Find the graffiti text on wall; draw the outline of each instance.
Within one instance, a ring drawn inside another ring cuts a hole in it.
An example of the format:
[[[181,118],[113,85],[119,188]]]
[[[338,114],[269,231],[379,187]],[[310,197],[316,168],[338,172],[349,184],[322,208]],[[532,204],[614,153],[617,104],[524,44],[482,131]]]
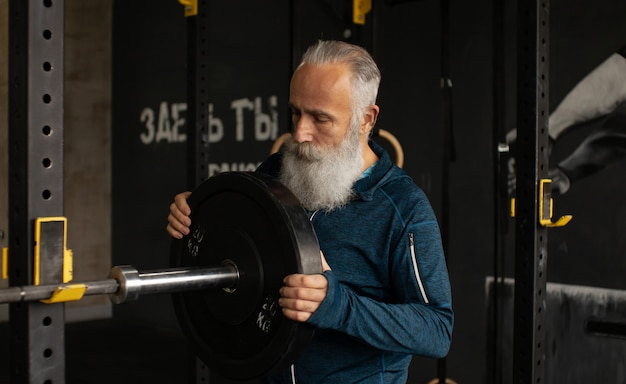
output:
[[[270,110],[267,114],[263,110],[262,97],[235,99],[230,104],[231,112],[234,116],[234,129],[228,129],[223,122],[222,118],[218,116],[211,102],[208,107],[208,137],[210,143],[217,143],[222,141],[227,134],[232,134],[237,142],[249,141],[251,136],[254,141],[262,141],[275,140],[278,133],[278,105],[276,96],[271,96],[266,100]],[[143,126],[139,136],[142,143],[146,145],[156,144],[163,141],[169,143],[186,142],[185,123],[186,103],[169,103],[164,101],[159,104],[158,108],[144,107],[140,114],[140,121]]]
[[[237,143],[274,141],[278,135],[278,101],[277,96],[273,95],[266,98],[260,97],[235,99],[230,104],[230,110],[224,112],[216,110],[213,103],[208,104],[208,140],[210,144],[214,144],[228,141]],[[145,107],[141,110],[140,116],[141,130],[139,137],[141,143],[147,146],[162,143],[186,143],[186,118],[187,104],[183,102],[173,102],[161,101],[157,108]],[[250,171],[256,169],[258,162],[249,162],[233,161],[229,158],[229,161],[209,164],[209,176],[216,173],[228,171]]]

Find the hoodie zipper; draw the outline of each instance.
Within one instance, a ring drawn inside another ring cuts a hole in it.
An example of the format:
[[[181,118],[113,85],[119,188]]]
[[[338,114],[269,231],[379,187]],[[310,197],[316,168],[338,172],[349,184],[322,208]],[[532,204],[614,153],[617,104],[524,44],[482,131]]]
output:
[[[292,363],[290,367],[291,379],[292,384],[296,384],[295,369],[295,363]]]
[[[414,234],[409,232],[409,244],[412,262],[415,276],[423,299],[426,304],[430,303],[429,302],[422,281],[419,271],[416,255],[415,246]]]

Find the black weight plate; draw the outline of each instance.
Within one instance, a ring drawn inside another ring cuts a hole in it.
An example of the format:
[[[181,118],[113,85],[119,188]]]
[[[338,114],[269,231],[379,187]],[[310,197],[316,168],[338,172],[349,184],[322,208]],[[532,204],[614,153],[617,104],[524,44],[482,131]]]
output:
[[[292,273],[321,273],[320,251],[316,236],[307,215],[291,192],[281,184],[268,176],[256,173],[230,172],[217,175],[205,181],[193,192],[188,201],[192,211],[191,234],[172,243],[171,260],[172,267],[189,266],[213,266],[232,261],[237,267],[240,275],[237,285],[226,290],[220,289],[173,294],[175,312],[181,327],[194,347],[199,358],[208,366],[224,377],[237,380],[246,380],[258,377],[289,364],[304,348],[312,336],[314,330],[305,324],[293,322],[283,316],[277,302],[283,278]]]

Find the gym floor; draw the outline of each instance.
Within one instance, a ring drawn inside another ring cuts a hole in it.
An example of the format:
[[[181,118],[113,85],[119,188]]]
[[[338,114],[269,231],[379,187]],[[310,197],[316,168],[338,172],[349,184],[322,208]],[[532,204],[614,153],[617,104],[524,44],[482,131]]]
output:
[[[66,324],[66,384],[99,384],[174,383],[188,383],[190,366],[189,350],[182,334],[167,328],[144,323],[111,319]],[[8,342],[2,342],[0,346],[0,372],[7,376],[9,370],[8,363],[9,351]],[[1,323],[0,328],[0,340],[9,340],[9,323]]]

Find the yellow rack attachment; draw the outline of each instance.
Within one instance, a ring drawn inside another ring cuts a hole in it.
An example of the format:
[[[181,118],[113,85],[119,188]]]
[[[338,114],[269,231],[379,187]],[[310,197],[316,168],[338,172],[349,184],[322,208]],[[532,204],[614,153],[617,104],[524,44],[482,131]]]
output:
[[[33,283],[35,285],[41,285],[41,240],[42,226],[51,223],[55,223],[62,226],[62,244],[63,260],[62,283],[66,283],[72,280],[73,276],[73,254],[71,250],[67,248],[67,219],[64,217],[44,217],[35,219],[35,234],[34,260]]]
[[[198,4],[197,0],[178,0],[180,4],[184,5],[185,9],[185,17],[193,16],[197,15],[198,11]]]
[[[565,215],[559,218],[556,222],[552,222],[553,210],[553,200],[551,197],[551,179],[541,179],[539,182],[539,225],[546,227],[562,227],[568,224],[574,216],[570,215]],[[510,217],[516,217],[516,199],[512,197],[510,208]]]
[[[372,0],[353,0],[353,23],[355,24],[364,25],[366,20],[365,15],[371,11],[372,5]]]

